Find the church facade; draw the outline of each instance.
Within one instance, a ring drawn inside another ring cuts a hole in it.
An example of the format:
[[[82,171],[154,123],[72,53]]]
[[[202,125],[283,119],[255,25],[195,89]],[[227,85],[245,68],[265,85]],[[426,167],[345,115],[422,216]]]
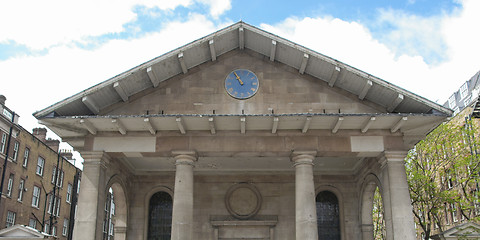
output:
[[[174,239],[178,240],[235,239],[303,240],[312,239],[373,239],[372,207],[374,190],[379,186],[385,210],[387,239],[415,239],[414,223],[403,161],[407,151],[430,131],[452,114],[451,110],[338,61],[242,22],[239,22],[163,55],[35,113],[35,117],[80,152],[85,161],[73,239]]]

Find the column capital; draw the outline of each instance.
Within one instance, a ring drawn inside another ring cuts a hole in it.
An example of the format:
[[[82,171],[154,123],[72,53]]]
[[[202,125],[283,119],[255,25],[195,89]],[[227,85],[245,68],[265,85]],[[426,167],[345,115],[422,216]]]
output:
[[[408,153],[408,151],[384,151],[382,155],[388,159],[388,161],[403,161],[407,155]]]
[[[290,157],[292,162],[294,162],[294,166],[305,164],[313,165],[313,160],[315,159],[317,152],[318,151],[293,151]]]
[[[408,153],[408,151],[384,151],[382,156],[378,159],[378,162],[381,166],[382,169],[384,167],[388,164],[386,163],[391,164],[397,163],[398,164],[403,164],[405,163],[404,159],[405,159]]]
[[[172,155],[174,158],[176,163],[174,164],[178,165],[183,164],[193,165],[198,159],[198,157],[196,151],[192,151],[188,150],[190,151],[172,151]]]
[[[110,163],[111,157],[103,151],[83,151],[79,153],[81,154],[81,155],[84,160],[83,165],[84,167],[90,165],[99,165],[103,167],[104,168],[106,168],[106,165]]]

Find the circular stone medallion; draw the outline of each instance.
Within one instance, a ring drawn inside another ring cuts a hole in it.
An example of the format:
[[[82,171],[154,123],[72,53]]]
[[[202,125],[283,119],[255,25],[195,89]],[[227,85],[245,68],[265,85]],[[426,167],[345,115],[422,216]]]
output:
[[[239,219],[248,219],[256,215],[260,209],[262,200],[259,192],[254,185],[247,183],[240,183],[232,186],[227,192],[225,201],[227,209],[233,216]]]

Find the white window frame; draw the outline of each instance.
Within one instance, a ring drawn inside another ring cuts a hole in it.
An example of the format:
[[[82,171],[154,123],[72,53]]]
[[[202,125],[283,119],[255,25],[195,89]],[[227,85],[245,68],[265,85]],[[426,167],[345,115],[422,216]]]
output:
[[[36,225],[37,221],[35,219],[31,218],[29,220],[29,227],[36,229]]]
[[[41,189],[39,187],[35,186],[33,187],[32,200],[32,207],[38,208],[40,200]]]
[[[25,148],[23,160],[23,162],[22,166],[26,168],[28,164],[29,154],[30,150],[29,148]]]
[[[69,220],[65,218],[63,222],[62,234],[63,236],[67,236],[68,232],[68,226]]]
[[[40,176],[43,176],[45,161],[45,159],[40,156],[39,156],[37,160],[37,163],[36,174]]]
[[[49,235],[50,223],[51,222],[47,221],[44,223],[44,227],[43,232],[48,233]]]
[[[455,94],[453,94],[453,96],[452,94],[448,100],[449,106],[452,110],[453,109],[457,106],[456,101]]]
[[[460,88],[460,97],[461,99],[465,98],[468,94],[468,82],[465,82]]]
[[[4,116],[5,116],[10,120],[13,118],[13,114],[8,110],[4,108],[2,112]]]
[[[48,205],[47,212],[56,216],[59,216],[60,210],[60,205],[61,199],[57,196],[54,198],[55,197],[51,194],[49,194],[48,197]],[[55,207],[55,209],[52,208]],[[52,199],[56,199],[54,200]]]
[[[12,226],[16,224],[15,223],[16,213],[11,211],[7,211],[6,224],[6,226],[7,228]]]
[[[7,191],[6,195],[11,198],[12,194],[14,179],[14,174],[10,174],[8,180],[7,187]]]
[[[2,132],[2,136],[1,140],[0,153],[5,153],[6,143],[7,134]]]
[[[52,214],[53,202],[53,196],[52,194],[48,194],[48,201],[47,212],[48,214]]]
[[[71,202],[73,188],[72,184],[68,184],[67,186],[66,201],[66,202],[70,204]]]
[[[18,194],[18,196],[17,201],[22,202],[23,200],[23,193],[25,184],[25,180],[24,179],[20,179],[18,191],[19,191]]]
[[[457,208],[455,204],[451,204],[450,207],[451,207],[452,215],[452,220],[454,223],[458,222],[457,212],[458,214]]]
[[[15,141],[14,146],[12,158],[12,161],[17,162],[19,147],[19,142],[17,141]]]
[[[54,166],[52,172],[52,176],[51,183],[54,184],[55,182],[56,172],[56,168],[57,170],[56,166]]]

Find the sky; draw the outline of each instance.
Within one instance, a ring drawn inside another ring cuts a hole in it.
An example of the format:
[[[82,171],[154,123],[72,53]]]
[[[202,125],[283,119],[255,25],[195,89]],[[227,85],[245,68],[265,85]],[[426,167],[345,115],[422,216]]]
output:
[[[480,51],[478,23],[480,23],[480,1],[474,0],[299,0],[123,0],[116,1],[97,0],[20,0],[16,1],[0,1],[0,93],[7,97],[6,106],[20,115],[20,123],[27,131],[40,126],[31,114],[165,53],[239,21],[243,21],[345,63],[440,104],[444,102],[480,69]],[[48,137],[57,138],[49,133]]]

